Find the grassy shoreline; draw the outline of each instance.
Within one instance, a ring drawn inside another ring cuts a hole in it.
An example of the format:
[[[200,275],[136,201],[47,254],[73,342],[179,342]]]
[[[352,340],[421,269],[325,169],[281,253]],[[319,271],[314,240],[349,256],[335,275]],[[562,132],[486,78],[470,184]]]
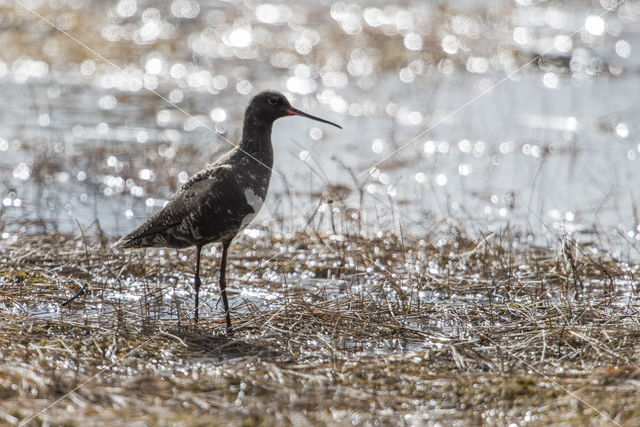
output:
[[[62,399],[30,422],[68,425],[137,422],[161,425],[176,423],[203,425],[218,421],[234,425],[376,422],[383,424],[443,423],[534,424],[636,424],[640,416],[640,405],[636,398],[639,325],[637,313],[636,278],[638,266],[582,250],[575,242],[560,252],[514,244],[500,236],[479,240],[457,237],[436,246],[424,241],[386,236],[373,238],[312,233],[237,239],[230,264],[230,281],[235,334],[227,337],[217,300],[217,250],[205,252],[205,298],[209,311],[198,326],[192,324],[191,251],[113,251],[104,240],[63,235],[26,235],[13,244],[4,244],[0,269],[2,324],[0,339],[0,418],[12,425]],[[87,283],[87,292],[62,309],[56,307]]]

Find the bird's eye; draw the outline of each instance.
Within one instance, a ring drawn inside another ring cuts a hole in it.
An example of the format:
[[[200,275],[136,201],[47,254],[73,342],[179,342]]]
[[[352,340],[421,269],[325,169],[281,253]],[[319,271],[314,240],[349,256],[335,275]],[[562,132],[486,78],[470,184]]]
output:
[[[269,104],[274,105],[276,105],[278,102],[278,98],[268,98],[268,100]]]

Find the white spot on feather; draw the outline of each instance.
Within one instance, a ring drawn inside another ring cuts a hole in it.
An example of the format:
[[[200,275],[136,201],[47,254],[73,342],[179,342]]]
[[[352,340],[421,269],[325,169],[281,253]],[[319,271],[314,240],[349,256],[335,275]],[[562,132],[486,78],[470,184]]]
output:
[[[252,208],[253,212],[249,214],[244,217],[241,224],[241,228],[243,228],[251,222],[255,217],[261,208],[264,200],[254,193],[252,188],[247,187],[244,192],[245,198],[247,202],[250,206]]]
[[[247,202],[252,208],[256,213],[260,210],[263,203],[263,199],[262,199],[257,195],[254,192],[252,188],[247,187],[244,192],[245,198]]]

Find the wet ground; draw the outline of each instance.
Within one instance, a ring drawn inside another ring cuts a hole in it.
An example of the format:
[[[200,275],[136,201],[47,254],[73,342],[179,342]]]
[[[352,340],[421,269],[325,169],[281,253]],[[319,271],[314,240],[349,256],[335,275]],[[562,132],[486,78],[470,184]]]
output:
[[[447,220],[472,233],[497,231],[508,225],[529,233],[536,242],[550,245],[566,232],[633,255],[637,233],[635,184],[638,180],[637,154],[638,10],[634,2],[592,7],[580,2],[547,3],[543,2],[459,2],[427,5],[410,1],[397,6],[335,2],[317,6],[216,3],[177,0],[159,8],[152,2],[124,0],[117,2],[38,2],[3,4],[3,40],[10,47],[1,53],[0,85],[6,101],[0,112],[2,194],[4,226],[12,234],[16,219],[51,220],[63,231],[78,231],[97,221],[104,232],[115,237],[135,227],[167,201],[180,183],[239,140],[243,110],[252,93],[267,88],[284,91],[298,107],[342,124],[342,131],[297,118],[278,121],[273,132],[276,159],[270,197],[256,223],[279,227],[288,234],[312,225],[328,230],[330,210],[351,211],[362,231],[372,233],[380,229],[427,236]],[[54,30],[42,17],[61,28]]]
[[[501,235],[478,242],[460,237],[438,245],[388,235],[373,239],[313,232],[284,238],[268,232],[261,239],[239,238],[232,247],[228,277],[234,334],[227,335],[216,285],[218,254],[205,254],[199,324],[193,323],[193,253],[170,251],[115,251],[99,240],[65,235],[31,235],[7,246],[0,262],[2,325],[0,329],[0,419],[9,424],[44,423],[72,425],[131,422],[154,425],[227,423],[233,425],[394,424],[504,424],[637,425],[640,411],[637,398],[638,316],[637,278],[640,267],[589,252],[588,248],[568,242],[565,253],[530,247],[517,236]],[[62,308],[60,304],[86,285],[84,293]]]

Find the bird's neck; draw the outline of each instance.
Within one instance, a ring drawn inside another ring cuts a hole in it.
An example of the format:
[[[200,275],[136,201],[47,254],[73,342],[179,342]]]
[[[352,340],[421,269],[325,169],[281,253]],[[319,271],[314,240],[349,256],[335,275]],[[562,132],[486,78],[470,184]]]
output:
[[[259,162],[260,166],[266,167],[270,170],[273,165],[273,150],[271,140],[271,134],[273,122],[263,120],[255,119],[249,114],[245,119],[244,123],[241,143],[239,148],[255,162]]]
[[[273,125],[273,121],[267,121],[256,118],[249,114],[246,116],[243,127],[242,138],[240,148],[252,154],[259,155],[272,153],[271,134]]]

